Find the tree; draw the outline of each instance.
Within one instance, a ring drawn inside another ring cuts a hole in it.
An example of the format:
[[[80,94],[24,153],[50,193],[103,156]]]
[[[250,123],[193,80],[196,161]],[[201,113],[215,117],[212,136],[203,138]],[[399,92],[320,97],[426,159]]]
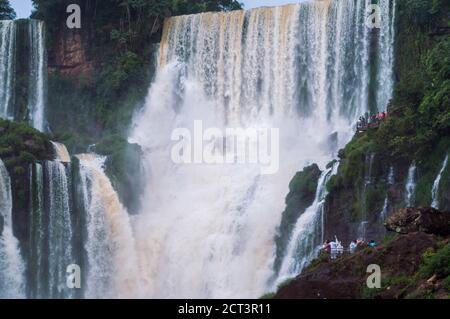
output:
[[[0,20],[16,19],[16,14],[14,10],[11,6],[9,2],[9,0],[0,0]]]

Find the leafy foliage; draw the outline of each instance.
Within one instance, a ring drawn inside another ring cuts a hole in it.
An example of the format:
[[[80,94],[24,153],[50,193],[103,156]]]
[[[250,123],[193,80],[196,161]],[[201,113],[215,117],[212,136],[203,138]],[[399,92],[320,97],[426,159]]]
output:
[[[99,154],[108,156],[106,173],[110,178],[115,188],[118,192],[122,202],[126,205],[130,213],[138,213],[140,206],[140,197],[145,185],[142,162],[141,163],[142,151],[139,145],[129,143],[122,137],[115,135],[104,139],[99,143],[95,145],[94,150]]]
[[[23,123],[12,122],[0,119],[0,156],[9,170],[17,175],[22,175],[26,170],[29,164],[38,161],[49,159],[54,155],[47,135],[40,132]]]
[[[395,71],[397,79],[394,90],[394,96],[388,108],[389,116],[378,128],[356,136],[339,154],[341,163],[338,174],[331,178],[327,186],[330,192],[329,199],[346,210],[350,210],[353,217],[358,217],[364,209],[370,216],[381,209],[380,205],[386,195],[386,180],[389,167],[394,166],[397,181],[404,177],[407,168],[415,158],[418,168],[418,174],[416,204],[423,205],[431,205],[431,187],[445,155],[449,151],[450,145],[448,138],[450,134],[450,37],[446,28],[449,24],[448,14],[450,7],[449,1],[407,0],[398,3],[398,31],[396,37],[396,60]],[[375,179],[362,193],[366,166],[365,159],[369,153],[375,153],[376,157],[372,173]],[[450,204],[447,198],[443,198],[441,205],[444,209]],[[441,184],[446,187],[445,177]],[[345,203],[353,203],[351,207]],[[397,201],[402,199],[397,197]]]
[[[135,109],[143,103],[155,66],[154,52],[155,48],[154,44],[158,42],[163,20],[167,16],[208,11],[233,10],[241,7],[236,0],[198,0],[194,1],[178,0],[33,0],[36,10],[32,16],[46,21],[49,58],[49,65],[58,68],[55,57],[60,49],[58,42],[70,31],[66,27],[66,7],[70,4],[78,4],[81,9],[82,28],[77,31],[81,37],[87,60],[93,63],[94,69],[92,76],[78,77],[63,75],[56,72],[49,75],[49,91],[55,91],[59,94],[49,94],[48,115],[54,138],[64,142],[72,152],[82,151],[89,145],[95,143],[100,139],[108,139],[112,136],[126,135]]]
[[[11,6],[9,0],[0,0],[0,20],[7,20],[14,19],[16,18],[16,14],[14,10]]]
[[[443,278],[450,276],[450,244],[446,244],[445,246],[441,248],[436,251],[427,251],[423,256],[423,263],[421,267],[421,273],[427,276],[431,276],[435,274],[440,277]]]

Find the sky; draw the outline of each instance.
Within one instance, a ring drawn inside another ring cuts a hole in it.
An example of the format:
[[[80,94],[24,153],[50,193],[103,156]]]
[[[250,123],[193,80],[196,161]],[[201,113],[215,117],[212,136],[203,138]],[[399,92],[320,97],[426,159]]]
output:
[[[266,6],[278,6],[286,4],[300,2],[297,0],[242,0],[238,1],[244,3],[245,7],[245,9],[249,9],[257,7]]]
[[[15,9],[17,16],[17,18],[28,18],[31,14],[32,8],[33,10],[32,1],[30,0],[10,0],[10,2],[11,6]]]
[[[30,16],[32,9],[32,0],[10,0],[11,5],[15,9],[18,18],[27,18]],[[245,9],[249,9],[262,6],[274,6],[297,2],[296,0],[239,0],[245,4]]]

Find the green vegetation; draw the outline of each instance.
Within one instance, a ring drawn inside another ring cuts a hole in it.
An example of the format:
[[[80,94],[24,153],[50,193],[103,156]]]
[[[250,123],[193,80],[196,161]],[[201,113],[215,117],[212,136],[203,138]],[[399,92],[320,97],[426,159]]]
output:
[[[286,198],[286,208],[282,214],[281,224],[280,225],[275,240],[277,251],[275,263],[275,269],[278,271],[292,232],[299,217],[312,203],[314,199],[321,171],[317,165],[313,163],[313,165],[306,167],[300,172],[297,173],[291,181],[289,185],[289,192]]]
[[[107,165],[107,172],[122,201],[132,213],[137,211],[142,187],[141,149],[136,145],[129,145],[126,140],[134,112],[142,106],[156,66],[155,52],[160,38],[164,17],[208,11],[226,11],[242,8],[236,0],[148,0],[104,0],[100,1],[82,0],[32,0],[36,9],[32,17],[46,21],[46,38],[50,72],[48,80],[48,92],[58,92],[58,94],[48,94],[47,116],[52,132],[52,138],[65,144],[71,153],[85,152],[88,147],[95,144],[95,152],[108,156]],[[71,73],[59,65],[62,53],[61,42],[76,35],[79,42],[75,45],[84,59],[82,68]],[[81,7],[82,21],[82,28],[78,30],[69,30],[66,26],[66,9],[69,4],[77,4]]]
[[[450,276],[450,244],[448,243],[443,247],[435,251],[431,250],[427,251],[423,256],[423,262],[420,271],[423,275],[428,276],[436,275],[441,278],[446,278],[444,277]]]
[[[384,291],[386,290],[395,288],[400,289],[400,296],[404,293],[408,287],[414,283],[414,278],[409,277],[402,274],[398,275],[393,275],[385,277],[382,277],[381,284],[381,288],[369,288],[365,285],[363,285],[362,292],[362,299],[374,299]]]
[[[276,294],[272,292],[271,293],[267,293],[265,294],[261,297],[258,299],[274,299],[274,298]]]
[[[108,156],[106,172],[113,184],[114,188],[118,191],[121,201],[128,209],[130,213],[138,213],[140,202],[140,197],[145,186],[143,178],[144,177],[141,159],[142,151],[139,145],[135,144],[130,144],[124,139],[119,136],[111,136],[110,138],[102,140],[100,143],[95,145],[95,151],[99,154]]]
[[[375,140],[377,148],[384,153],[401,158],[421,157],[431,152],[443,136],[448,136],[450,132],[450,110],[448,106],[450,102],[450,36],[446,32],[439,33],[439,27],[450,27],[448,16],[450,5],[448,1],[440,0],[431,1],[413,0],[399,2],[399,20],[396,58],[397,62],[396,68],[400,74],[400,80],[396,87],[391,109],[392,117],[380,128]]]
[[[395,168],[397,184],[402,182],[406,176],[407,169],[412,161],[416,160],[418,179],[416,189],[416,205],[430,206],[431,202],[431,189],[446,153],[450,150],[450,51],[450,36],[445,28],[450,26],[448,16],[450,9],[450,2],[441,0],[428,1],[418,0],[407,0],[398,3],[398,28],[396,36],[396,60],[395,71],[398,81],[395,86],[393,98],[388,108],[389,116],[378,128],[356,136],[339,154],[341,160],[338,175],[331,178],[327,186],[330,192],[329,200],[341,208],[338,213],[346,214],[356,221],[365,212],[369,217],[379,212],[386,195],[391,196],[390,192],[397,193],[395,189],[389,190],[386,181],[390,165]],[[446,168],[441,183],[440,205],[444,209],[450,209],[450,197],[444,190],[449,187],[450,170]],[[369,186],[364,186],[364,177],[367,170],[366,158],[370,154],[376,154],[372,169],[373,179]],[[397,194],[394,203],[396,207],[401,206],[402,197]]]
[[[404,297],[410,299],[433,299],[434,295],[433,292],[427,289],[421,289],[421,282],[435,275],[440,279],[443,279],[441,283],[443,288],[450,292],[450,244],[448,243],[437,249],[428,249],[423,255],[421,264],[417,272],[411,276],[406,276],[402,274],[396,275],[390,275],[382,278],[382,287],[379,289],[371,289],[364,287],[362,291],[362,297],[368,299],[373,299],[385,291],[391,289],[398,291],[398,297]]]
[[[449,292],[450,292],[450,275],[445,279],[443,280],[442,284],[445,289]]]
[[[155,43],[159,42],[163,19],[167,16],[210,11],[232,10],[242,8],[236,0],[154,0],[150,1],[132,0],[104,0],[100,1],[80,0],[33,0],[36,10],[32,17],[45,20],[47,29],[47,44],[50,67],[56,70],[49,75],[49,92],[57,91],[62,94],[49,94],[48,109],[49,122],[56,139],[66,144],[71,152],[78,152],[102,138],[109,139],[114,135],[126,136],[133,113],[143,102],[154,70],[155,60],[153,56]],[[71,34],[78,34],[87,64],[92,65],[92,70],[70,75],[59,71],[56,57],[61,54],[60,42]],[[82,12],[82,29],[74,31],[70,30],[65,26],[67,16],[66,9],[69,4],[79,4]]]
[[[16,14],[14,10],[11,6],[9,0],[0,0],[0,20],[16,19]]]
[[[53,154],[52,148],[49,140],[47,136],[24,123],[20,123],[12,122],[0,119],[0,156],[8,169],[14,176],[22,176],[28,170],[28,165],[37,161],[41,161],[52,158]]]

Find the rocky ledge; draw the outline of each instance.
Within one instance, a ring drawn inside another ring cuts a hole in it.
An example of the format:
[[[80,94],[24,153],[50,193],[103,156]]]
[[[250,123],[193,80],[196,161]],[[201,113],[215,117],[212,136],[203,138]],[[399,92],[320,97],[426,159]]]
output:
[[[450,236],[450,212],[442,212],[432,208],[405,208],[400,210],[395,214],[388,218],[385,223],[385,227],[390,231],[393,231],[402,234],[406,234],[421,231],[426,233],[444,236]]]
[[[317,299],[376,298],[389,299],[412,298],[450,298],[450,252],[449,219],[450,213],[437,211],[431,208],[407,208],[397,212],[386,221],[386,229],[395,231],[386,237],[382,244],[375,248],[363,248],[353,254],[346,255],[336,260],[331,260],[325,255],[320,257],[311,264],[301,275],[280,287],[274,297],[278,299]],[[381,269],[381,288],[368,288],[366,282],[371,273],[367,273],[367,267],[374,264],[379,265]]]

